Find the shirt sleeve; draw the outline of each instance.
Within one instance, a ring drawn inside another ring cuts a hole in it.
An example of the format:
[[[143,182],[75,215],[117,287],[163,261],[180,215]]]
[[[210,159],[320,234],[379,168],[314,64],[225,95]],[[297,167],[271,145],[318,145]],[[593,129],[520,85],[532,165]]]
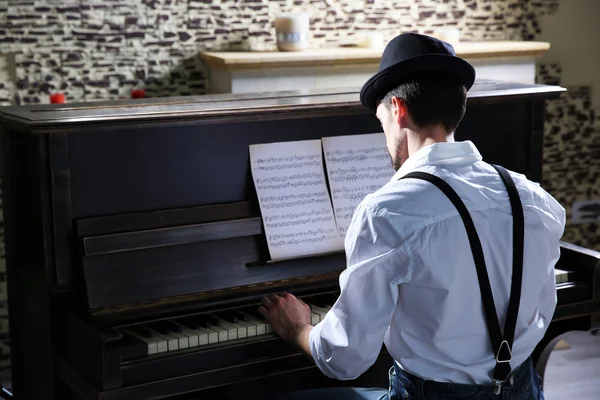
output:
[[[345,240],[347,268],[340,276],[340,296],[326,316],[311,332],[309,342],[312,355],[316,364],[326,376],[341,380],[355,379],[373,365],[379,355],[385,334],[389,327],[398,299],[398,285],[410,279],[410,260],[406,255],[398,235],[387,219],[385,209],[375,209],[361,203],[356,210]]]

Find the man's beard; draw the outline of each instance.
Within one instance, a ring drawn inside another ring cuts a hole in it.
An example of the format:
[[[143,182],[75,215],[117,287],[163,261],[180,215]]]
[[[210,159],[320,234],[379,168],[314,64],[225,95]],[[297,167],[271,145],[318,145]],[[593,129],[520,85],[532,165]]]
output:
[[[403,163],[402,162],[398,154],[397,153],[394,157],[391,153],[390,155],[390,158],[391,164],[394,170],[397,171],[398,171]]]
[[[406,146],[406,143],[402,144],[400,140],[397,140],[395,144],[395,154],[390,153],[390,158],[392,166],[395,171],[399,170],[406,160],[403,160],[401,156],[403,148],[401,147]],[[407,150],[405,153],[408,154]]]

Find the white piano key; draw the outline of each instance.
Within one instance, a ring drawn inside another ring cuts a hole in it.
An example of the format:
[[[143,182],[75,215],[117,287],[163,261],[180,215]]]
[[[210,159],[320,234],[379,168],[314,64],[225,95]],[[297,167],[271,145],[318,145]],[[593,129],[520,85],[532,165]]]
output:
[[[164,339],[167,343],[167,351],[171,351],[178,350],[178,346],[179,342],[178,339],[170,335],[164,334],[161,333],[151,328],[145,327],[145,328],[149,330],[154,334],[152,335],[158,336]]]
[[[216,331],[209,328],[200,327],[200,328],[196,329],[200,332],[202,332],[206,335],[208,342],[207,344],[219,343],[219,333]],[[202,343],[203,341],[199,344],[202,345],[205,343]],[[200,335],[199,338],[201,337]]]
[[[237,331],[238,339],[246,338],[248,335],[247,331],[247,327],[243,324],[239,322],[234,322],[236,323],[232,323],[231,322],[232,326],[237,327]]]
[[[180,325],[193,332],[198,336],[198,345],[200,346],[219,342],[219,333],[218,331],[203,327],[199,325],[200,320],[196,320],[196,322],[193,317],[189,319],[186,319],[179,323]],[[223,340],[227,340],[226,336]]]
[[[198,346],[207,345],[208,343],[208,335],[204,332],[195,329],[187,328],[183,331],[188,334],[190,345],[190,347],[194,347]]]
[[[311,310],[311,323],[313,326],[318,324],[320,321],[321,320],[320,315]]]
[[[149,329],[147,330],[153,334],[152,338],[156,340],[157,349],[157,353],[167,352],[169,351],[168,344],[168,340],[161,336],[156,334],[155,331]]]
[[[188,330],[195,334],[195,339],[190,338],[190,347],[195,346],[199,346],[208,345],[209,343],[208,334],[202,331],[194,329],[190,329]]]
[[[159,353],[163,352],[167,352],[169,351],[168,342],[167,340],[161,337],[160,336],[161,340],[160,342],[157,342],[157,352]]]
[[[189,346],[191,347],[195,347],[200,345],[200,341],[201,341],[200,337],[202,334],[205,343],[202,344],[208,344],[208,340],[207,335],[206,335],[195,330],[189,329],[190,328],[186,328],[182,331],[188,335],[189,342]]]
[[[326,315],[328,310],[325,309],[311,304],[309,306],[313,312],[314,312],[320,315],[321,322],[325,317]]]
[[[178,349],[184,349],[189,347],[189,341],[188,336],[182,333],[172,331],[171,330],[170,335],[178,340]]]
[[[150,355],[158,353],[158,343],[160,340],[159,338],[155,337],[148,338],[138,334],[132,330],[125,330],[126,333],[146,343],[148,347],[147,348],[147,354]]]
[[[248,317],[248,321],[256,326],[256,332],[257,336],[266,334],[266,326],[267,324],[263,321],[259,320],[250,314],[249,314],[245,312],[240,312],[243,314]]]
[[[189,343],[189,347],[196,347],[200,345],[199,333],[189,329],[183,329],[183,333],[187,335],[188,337]],[[206,338],[206,343],[207,345],[208,341]]]
[[[247,328],[245,325],[240,323],[239,321],[233,322],[228,321],[223,318],[219,317],[218,318],[228,323],[233,327],[237,329],[237,335],[238,339],[246,338],[248,336],[247,332]]]
[[[195,330],[186,326],[181,323],[177,322],[173,322],[176,324],[182,329],[182,333],[186,335],[188,338],[189,343],[189,347],[195,347],[200,345],[200,341],[201,341],[200,337],[201,335],[205,337],[206,344],[208,341],[207,335],[201,332]]]
[[[227,342],[229,339],[228,330],[216,325],[214,325],[210,324],[209,329],[211,329],[217,332],[218,332],[218,341],[219,343],[223,342]]]
[[[219,326],[223,328],[228,330],[228,334],[229,340],[235,340],[239,338],[238,333],[238,326],[230,323],[218,317],[214,317],[216,320]]]
[[[266,334],[271,333],[273,332],[272,328],[266,321],[263,317],[258,315],[258,313],[255,313],[255,315],[246,313],[249,315],[255,320],[257,320],[259,323],[264,325],[264,333]],[[258,331],[258,326],[257,329]]]
[[[557,284],[561,283],[568,282],[568,271],[563,270],[555,269],[555,276],[556,282]]]
[[[239,321],[239,324],[245,327],[246,329],[247,335],[248,337],[252,337],[257,335],[257,327],[253,324],[247,321]]]

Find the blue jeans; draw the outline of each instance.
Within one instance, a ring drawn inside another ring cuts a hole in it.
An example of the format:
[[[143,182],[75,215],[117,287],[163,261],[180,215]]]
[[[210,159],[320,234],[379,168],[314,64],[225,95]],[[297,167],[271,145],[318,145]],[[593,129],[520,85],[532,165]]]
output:
[[[404,371],[395,365],[390,370],[390,386],[389,390],[374,388],[327,388],[293,392],[282,396],[277,400],[335,400],[339,399],[356,400],[502,400],[545,400],[542,390],[541,379],[534,369],[532,361],[528,359],[512,373],[512,378],[507,381],[502,388],[500,395],[494,395],[494,385],[479,385],[444,383],[425,380]]]

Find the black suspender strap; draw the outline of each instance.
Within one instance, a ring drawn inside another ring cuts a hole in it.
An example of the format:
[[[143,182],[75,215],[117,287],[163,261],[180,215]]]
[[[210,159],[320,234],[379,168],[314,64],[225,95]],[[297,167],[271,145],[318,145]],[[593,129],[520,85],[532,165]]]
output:
[[[496,165],[492,165],[499,174],[507,190],[511,207],[513,219],[513,264],[511,288],[508,310],[504,328],[504,340],[508,343],[507,354],[500,354],[500,360],[507,360],[503,363],[497,363],[494,373],[494,379],[499,380],[505,380],[511,371],[510,362],[512,355],[513,342],[514,338],[521,295],[523,268],[524,242],[524,214],[521,201],[516,187],[513,180],[507,170],[500,166]]]
[[[413,178],[425,180],[435,185],[446,195],[456,208],[463,221],[467,234],[476,267],[486,322],[491,343],[496,359],[496,364],[493,375],[493,379],[498,386],[507,379],[511,371],[510,363],[512,356],[512,349],[519,307],[520,301],[522,277],[524,241],[524,219],[522,205],[515,184],[507,171],[502,167],[494,165],[507,189],[513,214],[513,268],[509,306],[503,334],[500,328],[481,244],[472,219],[465,205],[457,194],[448,183],[434,175],[423,172],[411,172],[400,179]]]

